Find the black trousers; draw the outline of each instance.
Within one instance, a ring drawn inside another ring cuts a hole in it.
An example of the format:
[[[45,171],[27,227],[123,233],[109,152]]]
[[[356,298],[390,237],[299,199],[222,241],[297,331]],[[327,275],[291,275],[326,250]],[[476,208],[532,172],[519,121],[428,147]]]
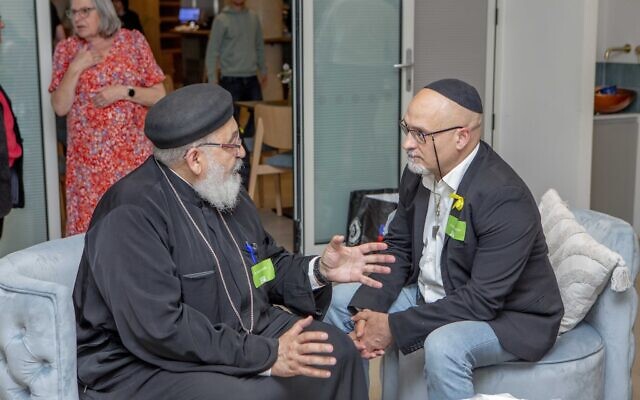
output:
[[[225,89],[231,93],[233,101],[245,101],[262,100],[262,96],[261,87],[257,76],[243,77],[236,77],[222,76],[219,83]],[[248,190],[248,183],[250,172],[250,157],[246,156],[243,160],[243,165],[240,172],[242,178],[243,186]],[[252,111],[242,136],[244,137],[253,137],[255,132],[255,125]],[[239,108],[235,108],[234,116],[237,122],[239,114]],[[246,147],[245,152],[249,154]],[[244,146],[244,142],[241,144]]]
[[[333,373],[329,379],[302,377],[283,378],[277,377],[237,377],[208,372],[193,372],[177,373],[160,370],[144,377],[142,381],[134,378],[121,390],[112,391],[108,394],[89,391],[80,393],[80,399],[91,399],[182,400],[213,400],[217,399],[232,400],[299,400],[303,399],[334,400],[361,400],[368,399],[368,392],[363,365],[360,355],[349,337],[332,325],[314,321],[307,330],[327,332],[334,349],[333,355],[337,360],[337,364],[327,368]]]

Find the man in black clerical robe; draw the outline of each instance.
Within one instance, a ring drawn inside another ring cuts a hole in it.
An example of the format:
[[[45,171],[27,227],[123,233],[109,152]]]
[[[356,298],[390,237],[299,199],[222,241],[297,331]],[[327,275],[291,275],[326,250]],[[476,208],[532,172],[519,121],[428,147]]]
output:
[[[331,282],[357,281],[377,288],[381,285],[367,276],[370,272],[386,273],[389,269],[378,264],[393,262],[393,257],[374,253],[387,247],[377,243],[347,249],[339,236],[334,237],[321,257],[306,257],[284,251],[263,228],[254,205],[241,186],[238,171],[243,155],[229,93],[214,84],[186,86],[159,101],[147,114],[145,133],[155,146],[154,155],[108,190],[96,209],[89,228],[73,294],[77,324],[78,348],[78,379],[81,399],[367,399],[367,388],[362,361],[351,339],[333,327],[319,322],[331,300]]]

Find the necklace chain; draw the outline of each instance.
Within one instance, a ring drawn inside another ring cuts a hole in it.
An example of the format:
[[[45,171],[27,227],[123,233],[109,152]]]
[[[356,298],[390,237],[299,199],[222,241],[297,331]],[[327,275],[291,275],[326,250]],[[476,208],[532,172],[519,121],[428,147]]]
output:
[[[235,238],[229,228],[226,221],[220,211],[215,209],[222,220],[226,229],[233,241],[241,260],[246,277],[249,289],[250,301],[250,329],[246,328],[242,320],[240,313],[233,302],[229,293],[222,269],[217,255],[211,245],[202,232],[187,209],[165,172],[158,163],[157,160],[154,160],[167,181],[180,205],[206,245],[217,264],[224,290],[228,300],[243,330],[247,333],[252,333],[254,326],[254,305],[253,292],[246,263]]]
[[[440,226],[439,226],[441,194],[436,192],[436,183],[434,178],[433,184],[433,188],[432,192],[434,199],[434,203],[435,211],[434,209],[435,218],[434,225],[432,228],[432,239],[436,239],[436,236],[439,230]]]

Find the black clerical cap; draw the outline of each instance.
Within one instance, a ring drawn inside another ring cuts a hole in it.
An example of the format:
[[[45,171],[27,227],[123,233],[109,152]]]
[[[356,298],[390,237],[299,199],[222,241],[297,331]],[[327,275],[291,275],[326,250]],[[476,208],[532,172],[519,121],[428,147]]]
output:
[[[152,106],[146,116],[144,132],[154,145],[161,149],[176,148],[193,142],[213,132],[225,124],[233,115],[233,103],[231,94],[220,86],[214,84],[205,83],[185,86],[169,94]]]
[[[483,113],[482,102],[477,90],[472,86],[467,83],[457,79],[442,79],[429,84],[424,87],[433,90],[444,96],[465,108],[476,113]]]

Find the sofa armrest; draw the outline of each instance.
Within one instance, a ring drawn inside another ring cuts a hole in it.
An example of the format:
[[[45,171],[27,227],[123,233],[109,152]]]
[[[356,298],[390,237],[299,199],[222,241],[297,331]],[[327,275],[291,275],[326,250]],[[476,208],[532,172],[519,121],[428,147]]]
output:
[[[77,399],[76,343],[75,318],[70,289],[56,283],[37,280],[20,275],[14,266],[0,260],[0,307],[2,317],[0,319],[0,398],[19,398],[22,391],[26,398],[67,399]]]
[[[598,331],[605,344],[605,356],[606,372],[604,393],[606,399],[631,399],[631,382],[630,375],[634,357],[635,343],[633,332],[633,326],[636,318],[638,298],[635,288],[635,282],[638,274],[640,258],[638,239],[634,229],[625,221],[596,211],[577,209],[573,211],[577,219],[594,239],[621,255],[630,271],[633,286],[624,292],[616,292],[611,290],[609,282],[605,287],[585,319],[591,325]]]

